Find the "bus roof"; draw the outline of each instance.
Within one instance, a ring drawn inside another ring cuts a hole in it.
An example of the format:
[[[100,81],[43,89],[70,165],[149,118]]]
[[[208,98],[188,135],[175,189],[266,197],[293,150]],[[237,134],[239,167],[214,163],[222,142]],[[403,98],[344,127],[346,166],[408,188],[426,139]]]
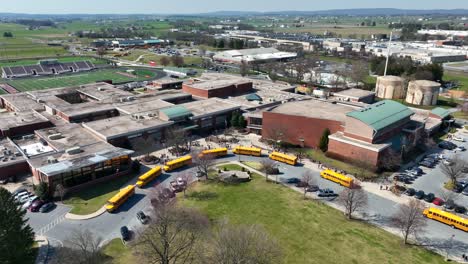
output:
[[[171,165],[176,164],[180,162],[186,161],[192,159],[191,155],[189,155],[176,159],[172,160],[166,163],[166,165]]]
[[[134,185],[130,185],[120,190],[119,193],[118,193],[108,200],[109,201],[107,202],[112,204],[118,202],[122,197],[126,195],[130,192],[132,192],[135,188],[135,186]]]
[[[346,175],[344,175],[340,173],[334,171],[330,169],[326,169],[321,172],[325,172],[331,174],[335,176],[342,177],[343,179],[352,180],[353,180],[353,178]]]
[[[207,154],[221,152],[227,152],[227,148],[218,148],[214,149],[211,149],[202,151],[203,154]]]
[[[143,181],[150,177],[155,173],[159,173],[157,172],[161,171],[161,167],[159,166],[157,166],[153,168],[139,177],[138,180],[142,180]]]
[[[261,149],[259,148],[251,147],[241,146],[237,146],[236,149],[239,149],[251,151],[261,151]]]
[[[291,159],[297,159],[297,156],[285,154],[286,153],[276,152],[272,152],[271,155],[275,155],[281,157]]]
[[[464,218],[454,214],[441,210],[440,209],[431,207],[430,209],[429,207],[429,211],[431,211],[443,216],[447,217],[459,222],[466,224],[468,224],[468,219]]]

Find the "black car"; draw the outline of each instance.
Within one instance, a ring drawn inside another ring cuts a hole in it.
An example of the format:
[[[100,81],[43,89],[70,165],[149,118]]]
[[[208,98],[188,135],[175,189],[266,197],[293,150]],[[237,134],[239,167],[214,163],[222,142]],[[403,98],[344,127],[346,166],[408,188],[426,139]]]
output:
[[[452,190],[456,193],[462,193],[464,189],[462,185],[458,183],[457,183],[453,188]]]
[[[321,197],[335,197],[339,195],[337,194],[332,190],[330,189],[319,189],[318,192],[318,196]]]
[[[130,239],[130,233],[129,229],[126,226],[122,226],[120,229],[121,236],[123,241],[129,241]]]
[[[464,214],[467,210],[464,206],[456,206],[454,210],[456,213]]]
[[[411,188],[408,189],[403,193],[408,196],[412,196],[415,195],[416,191],[415,189]]]
[[[55,207],[55,204],[51,202],[45,204],[41,207],[40,207],[39,211],[42,213],[45,213],[51,210]]]
[[[146,224],[148,222],[148,218],[144,213],[143,211],[139,211],[137,214],[137,218],[142,224]]]
[[[424,167],[431,168],[435,167],[434,166],[434,164],[427,161],[422,161],[418,164]]]
[[[301,182],[301,180],[297,178],[292,178],[284,179],[283,177],[282,182],[289,184],[297,184]]]
[[[425,192],[421,190],[419,191],[417,191],[414,196],[415,198],[420,200],[424,198],[425,194]]]
[[[319,190],[319,186],[317,185],[311,185],[307,187],[306,190],[308,192],[317,192]]]
[[[444,141],[438,144],[439,148],[450,150],[455,150],[453,149],[457,148],[457,144],[456,146],[454,143],[446,141]]]
[[[431,202],[435,199],[435,195],[432,193],[428,193],[430,194],[426,194],[424,197],[424,201],[428,202],[429,203],[433,203]]]

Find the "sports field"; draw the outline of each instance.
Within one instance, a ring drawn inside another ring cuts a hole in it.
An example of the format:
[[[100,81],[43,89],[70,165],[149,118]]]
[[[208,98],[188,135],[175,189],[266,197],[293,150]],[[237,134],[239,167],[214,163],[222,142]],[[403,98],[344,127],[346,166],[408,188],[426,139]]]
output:
[[[28,91],[45,89],[63,87],[80,85],[103,81],[112,80],[113,84],[123,83],[133,81],[142,81],[156,78],[163,73],[145,69],[136,69],[134,76],[126,72],[127,68],[120,68],[116,69],[103,69],[79,74],[67,75],[61,75],[53,77],[45,77],[21,79],[14,80],[5,82],[21,91]]]
[[[89,61],[96,65],[103,64],[107,64],[106,60],[93,57],[77,56],[73,56],[75,57],[52,57],[49,59],[57,59],[58,62],[63,63],[81,61]],[[34,65],[36,64],[40,61],[35,59],[17,60],[12,59],[10,60],[4,60],[0,61],[0,67],[11,66],[17,66]]]

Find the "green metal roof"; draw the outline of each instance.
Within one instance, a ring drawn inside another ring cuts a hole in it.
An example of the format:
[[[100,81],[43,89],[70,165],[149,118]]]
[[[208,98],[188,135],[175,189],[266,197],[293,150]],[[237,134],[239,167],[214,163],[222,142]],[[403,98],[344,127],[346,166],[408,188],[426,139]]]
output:
[[[262,101],[262,98],[258,95],[254,93],[250,94],[249,94],[245,96],[246,100],[251,101]]]
[[[178,118],[182,117],[191,116],[192,114],[186,107],[182,106],[174,106],[172,107],[166,108],[159,110],[162,112],[167,116],[169,120],[177,119]]]
[[[372,127],[376,132],[392,124],[410,116],[414,114],[409,108],[400,103],[390,100],[385,100],[380,102],[373,104],[365,108],[347,113],[347,116],[355,118]]]
[[[446,109],[439,107],[435,108],[430,112],[433,114],[438,116],[442,119],[443,119],[450,115],[450,111]]]

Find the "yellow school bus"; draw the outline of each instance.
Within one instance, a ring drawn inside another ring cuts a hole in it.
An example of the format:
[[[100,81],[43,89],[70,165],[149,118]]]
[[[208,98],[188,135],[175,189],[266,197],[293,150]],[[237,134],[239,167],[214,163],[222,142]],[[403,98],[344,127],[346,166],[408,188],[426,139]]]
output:
[[[206,156],[210,156],[214,158],[222,157],[227,155],[228,153],[228,149],[226,148],[217,148],[215,149],[205,150],[200,153],[200,157]]]
[[[322,178],[335,182],[341,185],[349,188],[353,187],[354,181],[351,177],[338,173],[332,170],[326,169],[327,170],[323,170],[320,174]]]
[[[107,212],[112,212],[119,208],[125,201],[135,193],[135,187],[134,185],[130,185],[122,189],[114,196],[108,200],[106,207]]]
[[[234,148],[233,151],[234,154],[243,155],[257,156],[261,156],[261,153],[262,149],[253,147],[238,146]]]
[[[140,186],[140,188],[144,186],[162,174],[162,170],[160,166],[157,166],[153,168],[139,177],[137,183],[136,183],[139,188]]]
[[[281,162],[291,165],[295,166],[297,163],[298,158],[296,156],[284,154],[285,153],[276,152],[272,152],[269,156],[270,159]]]
[[[173,160],[172,160],[166,163],[164,167],[163,167],[166,172],[188,165],[192,164],[192,157],[189,155],[183,157]]]
[[[448,212],[446,212],[436,208],[430,208],[424,210],[423,213],[425,217],[441,222],[450,226],[453,228],[455,228],[468,232],[468,219],[459,216]]]

